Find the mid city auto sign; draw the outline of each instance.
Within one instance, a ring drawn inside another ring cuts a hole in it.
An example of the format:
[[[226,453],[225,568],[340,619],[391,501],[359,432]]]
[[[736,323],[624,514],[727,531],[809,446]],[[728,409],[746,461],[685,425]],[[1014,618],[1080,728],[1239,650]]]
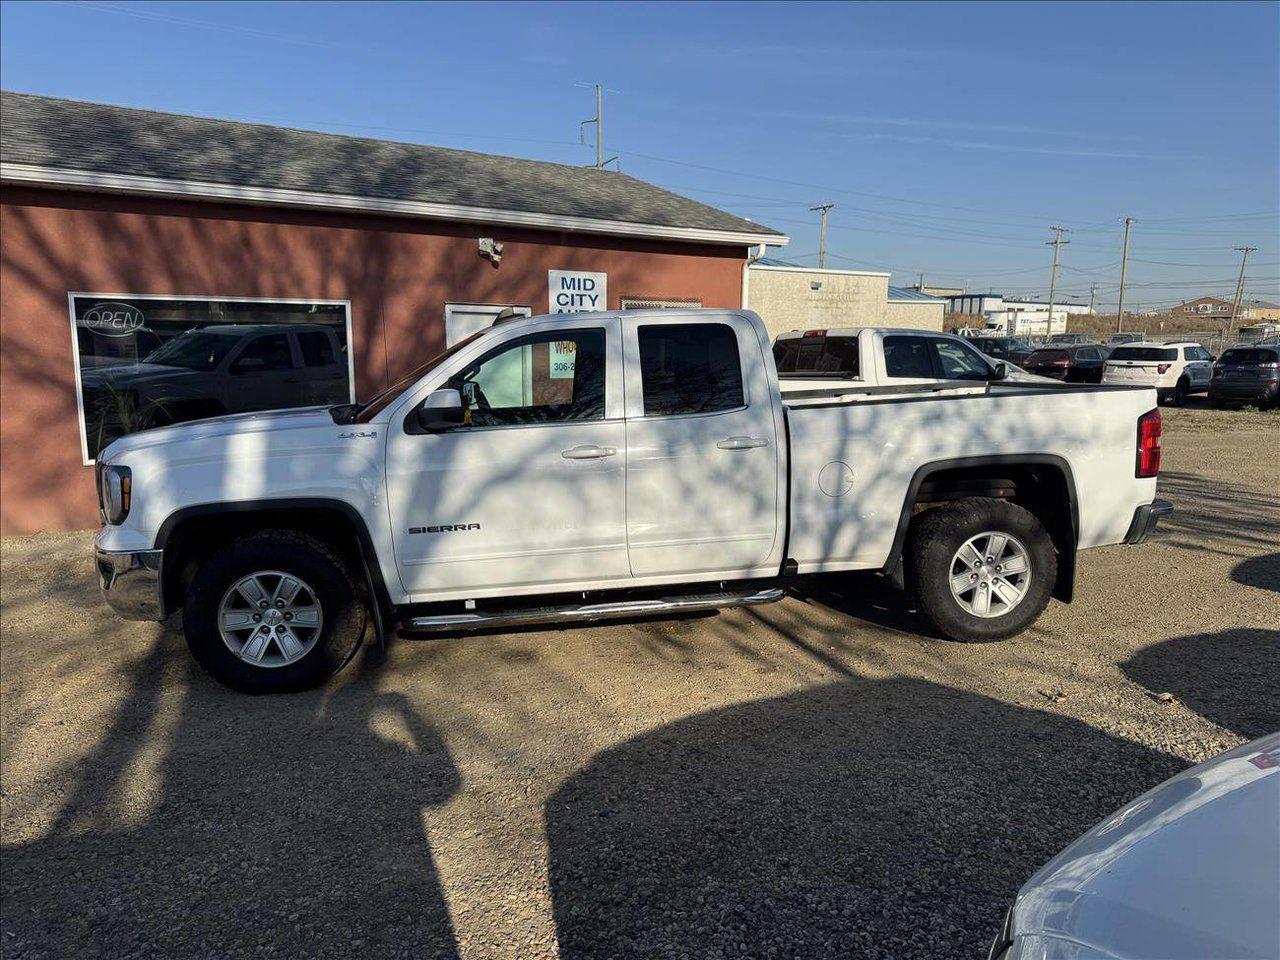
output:
[[[548,292],[549,302],[549,312],[554,314],[599,311],[608,310],[607,274],[594,272],[549,270]]]

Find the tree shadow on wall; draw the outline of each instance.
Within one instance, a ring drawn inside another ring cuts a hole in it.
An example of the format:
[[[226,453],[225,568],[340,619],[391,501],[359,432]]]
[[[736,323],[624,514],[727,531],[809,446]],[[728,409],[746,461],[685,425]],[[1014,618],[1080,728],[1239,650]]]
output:
[[[456,958],[457,952],[450,917],[424,829],[424,816],[456,792],[460,779],[442,739],[402,696],[379,691],[367,670],[333,693],[251,698],[232,694],[190,666],[174,730],[166,743],[161,717],[174,691],[162,688],[163,663],[179,655],[180,639],[168,632],[129,669],[130,695],[92,754],[75,772],[64,806],[47,836],[4,848],[4,957],[187,957],[269,955]],[[147,743],[166,744],[152,776],[154,804],[132,804],[124,798],[136,790],[149,763]]]
[[[1065,718],[914,680],[836,683],[775,699],[705,713],[667,726],[601,754],[550,798],[546,808],[552,893],[562,956],[569,957],[937,957],[982,956],[1018,886],[1052,854],[1123,802],[1162,781],[1185,764]]]

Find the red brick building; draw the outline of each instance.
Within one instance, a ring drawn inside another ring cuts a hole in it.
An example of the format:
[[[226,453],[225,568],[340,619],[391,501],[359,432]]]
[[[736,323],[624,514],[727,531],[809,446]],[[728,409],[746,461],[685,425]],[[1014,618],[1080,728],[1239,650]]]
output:
[[[97,449],[128,430],[247,409],[366,398],[508,306],[535,313],[572,309],[614,309],[668,302],[740,307],[748,249],[788,239],[775,231],[612,171],[6,93],[0,103],[0,527],[5,535],[96,524],[91,464]]]

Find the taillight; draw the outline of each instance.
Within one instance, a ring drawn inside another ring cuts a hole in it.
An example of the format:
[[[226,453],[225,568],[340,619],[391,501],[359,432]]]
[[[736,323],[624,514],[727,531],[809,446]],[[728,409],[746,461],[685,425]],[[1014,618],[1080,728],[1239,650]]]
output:
[[[1164,363],[1157,366],[1157,370],[1158,374],[1162,375],[1167,372],[1171,365],[1172,364]]]
[[[1070,362],[1068,358],[1064,358],[1053,361],[1053,365],[1056,366],[1066,367],[1069,366]]]
[[[1152,478],[1158,475],[1160,465],[1162,422],[1159,409],[1153,409],[1142,415],[1137,421],[1137,447],[1135,476],[1139,478]]]
[[[826,329],[819,329],[817,330],[810,330],[804,331],[803,335],[804,339],[826,337],[827,333]]]

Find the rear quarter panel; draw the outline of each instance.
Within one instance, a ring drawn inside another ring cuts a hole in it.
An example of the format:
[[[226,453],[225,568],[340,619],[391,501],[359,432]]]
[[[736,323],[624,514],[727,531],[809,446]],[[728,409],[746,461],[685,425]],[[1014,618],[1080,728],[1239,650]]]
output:
[[[789,410],[792,464],[790,557],[796,560],[801,572],[881,568],[889,557],[912,477],[920,467],[939,461],[989,455],[1052,455],[1064,459],[1070,469],[1077,496],[1079,548],[1122,542],[1137,506],[1154,500],[1156,480],[1134,477],[1137,418],[1157,405],[1153,389],[1050,388],[1046,389],[996,389],[987,394],[936,398],[863,402],[824,407],[794,407]],[[831,477],[852,478],[843,485],[832,485]]]

